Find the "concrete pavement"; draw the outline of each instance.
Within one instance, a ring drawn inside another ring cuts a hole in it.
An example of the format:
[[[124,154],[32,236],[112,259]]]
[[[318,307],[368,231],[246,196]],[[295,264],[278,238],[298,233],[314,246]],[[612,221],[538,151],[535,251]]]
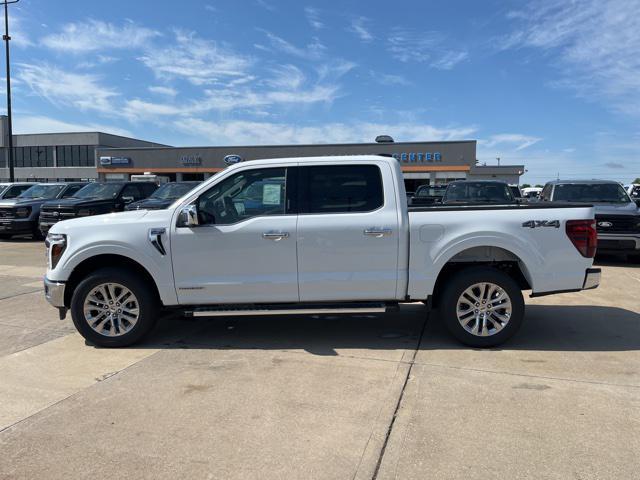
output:
[[[0,242],[0,478],[179,478],[486,478],[634,478],[640,470],[640,300],[640,268],[615,262],[604,266],[603,287],[595,291],[529,300],[525,324],[516,339],[499,349],[481,351],[465,348],[452,341],[433,317],[429,322],[422,304],[405,305],[398,314],[384,316],[254,317],[208,320],[162,319],[156,332],[143,344],[129,349],[105,350],[87,346],[68,321],[60,322],[54,309],[47,306],[37,286],[44,267],[43,246],[38,242]]]

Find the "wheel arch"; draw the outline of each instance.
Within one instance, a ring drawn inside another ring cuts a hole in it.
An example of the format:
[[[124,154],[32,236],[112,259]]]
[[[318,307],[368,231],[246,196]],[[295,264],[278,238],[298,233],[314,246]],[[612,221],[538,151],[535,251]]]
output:
[[[495,246],[482,246],[480,247],[470,247],[451,255],[441,268],[436,278],[432,294],[432,304],[436,307],[440,298],[441,298],[444,287],[450,278],[466,268],[480,266],[488,266],[504,272],[516,281],[521,290],[527,290],[532,288],[532,279],[525,263],[522,258],[506,248]]]
[[[73,293],[80,282],[90,274],[95,271],[106,267],[126,270],[134,273],[144,279],[145,283],[152,286],[152,291],[157,300],[160,301],[161,296],[157,285],[153,277],[145,267],[135,260],[129,257],[118,254],[99,254],[85,259],[75,266],[65,285],[64,304],[68,309],[71,304],[71,300]]]

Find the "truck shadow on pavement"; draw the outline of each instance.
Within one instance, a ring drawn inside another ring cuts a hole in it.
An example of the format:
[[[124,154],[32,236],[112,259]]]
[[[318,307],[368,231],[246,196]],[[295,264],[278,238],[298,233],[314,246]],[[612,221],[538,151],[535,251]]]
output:
[[[388,350],[410,350],[467,349],[449,335],[435,313],[430,314],[426,327],[427,309],[421,304],[405,304],[399,312],[382,315],[320,315],[269,317],[246,316],[226,318],[196,319],[169,317],[162,319],[147,340],[136,347],[169,349],[178,348],[241,350],[255,349],[276,350],[300,350],[323,356],[339,355],[341,350],[356,356],[365,351]],[[640,314],[620,308],[600,306],[576,306],[528,305],[525,321],[520,331],[512,340],[493,350],[590,351],[619,351],[640,350]]]

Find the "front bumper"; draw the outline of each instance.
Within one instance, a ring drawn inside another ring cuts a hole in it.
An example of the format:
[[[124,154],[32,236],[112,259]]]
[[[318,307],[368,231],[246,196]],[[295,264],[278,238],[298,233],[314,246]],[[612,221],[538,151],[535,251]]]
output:
[[[640,253],[640,234],[635,233],[625,234],[622,233],[618,234],[608,234],[598,233],[597,252],[616,252],[620,253],[624,252],[633,253]]]
[[[0,220],[0,233],[18,234],[23,233],[32,233],[37,225],[37,220],[25,218],[26,219],[4,219]]]
[[[65,282],[58,282],[50,280],[45,277],[44,280],[44,292],[46,300],[53,306],[57,308],[65,308],[64,300],[65,288]]]

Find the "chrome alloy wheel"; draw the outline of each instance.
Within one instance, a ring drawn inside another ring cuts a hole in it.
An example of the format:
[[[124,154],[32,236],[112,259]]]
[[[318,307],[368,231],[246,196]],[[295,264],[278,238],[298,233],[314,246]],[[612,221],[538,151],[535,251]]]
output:
[[[465,330],[473,335],[485,337],[493,335],[501,331],[508,323],[512,314],[512,306],[510,297],[501,287],[492,283],[484,282],[474,284],[463,291],[458,299],[456,309],[457,318],[460,324]]]
[[[132,329],[139,319],[140,311],[138,300],[131,290],[119,283],[103,283],[93,288],[85,298],[83,309],[85,319],[91,328],[101,335],[112,337],[124,335]]]

